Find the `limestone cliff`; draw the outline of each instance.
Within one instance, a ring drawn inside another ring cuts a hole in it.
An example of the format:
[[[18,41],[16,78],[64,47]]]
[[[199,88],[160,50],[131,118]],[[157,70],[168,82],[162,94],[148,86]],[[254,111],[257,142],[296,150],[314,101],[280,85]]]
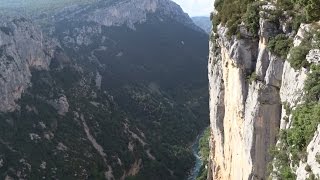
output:
[[[20,98],[22,92],[30,85],[31,69],[43,70],[48,69],[54,51],[54,47],[53,43],[46,40],[45,39],[40,31],[29,21],[23,18],[17,19],[6,18],[1,16],[0,19],[0,87],[0,111],[13,111],[16,107],[15,101]]]
[[[208,69],[210,101],[211,137],[210,145],[211,149],[209,179],[267,179],[268,176],[275,179],[281,179],[278,174],[282,167],[276,167],[277,158],[268,152],[275,147],[281,149],[275,146],[283,141],[279,137],[283,129],[291,129],[291,120],[292,114],[286,114],[287,109],[294,109],[299,103],[303,102],[304,92],[304,83],[310,69],[303,67],[299,69],[293,68],[289,61],[290,57],[288,50],[283,56],[272,48],[272,44],[280,35],[289,38],[287,47],[283,45],[280,49],[297,47],[303,40],[310,29],[314,29],[311,34],[317,31],[319,27],[312,24],[301,24],[299,31],[287,30],[285,25],[289,20],[284,18],[277,23],[270,18],[270,9],[276,9],[273,3],[263,3],[254,6],[258,9],[254,14],[258,17],[255,21],[257,30],[252,32],[245,22],[239,22],[236,33],[230,36],[230,25],[218,22],[211,35]],[[314,174],[319,175],[318,167],[315,156],[320,150],[318,144],[318,130],[307,149],[308,153],[307,161],[311,167]],[[305,169],[306,164],[301,161],[299,167],[289,166],[298,179],[306,179],[308,173]],[[311,61],[317,61],[319,53],[313,45],[308,50]],[[216,10],[211,16],[219,16],[221,22],[221,7],[216,3]],[[250,8],[252,4],[248,4],[248,10],[243,17],[250,20]],[[288,164],[293,161],[291,152],[283,151],[289,156]],[[289,46],[290,39],[294,39],[293,45]],[[213,21],[217,20],[213,17]]]
[[[25,12],[29,13],[33,23],[38,25],[42,31],[25,19],[0,19],[0,46],[0,64],[0,179],[83,179],[150,179],[157,180],[170,179],[175,180],[186,179],[194,161],[194,157],[190,145],[197,136],[209,123],[207,76],[207,49],[208,35],[195,25],[178,5],[169,0],[51,0],[20,2],[20,0],[13,0],[23,11],[13,6],[23,18]],[[55,43],[46,42],[49,36],[59,44],[53,54],[51,46]],[[1,6],[0,12],[15,13],[9,8],[3,10]]]

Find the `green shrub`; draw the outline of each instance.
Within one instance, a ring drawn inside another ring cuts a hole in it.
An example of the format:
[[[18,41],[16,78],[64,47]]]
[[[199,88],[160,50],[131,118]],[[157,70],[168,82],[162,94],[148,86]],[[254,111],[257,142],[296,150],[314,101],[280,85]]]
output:
[[[275,54],[283,59],[286,59],[288,53],[290,49],[293,45],[293,41],[290,37],[289,39],[285,34],[279,34],[275,37],[270,38],[268,44],[268,48],[269,48],[271,52],[275,53]]]
[[[305,12],[307,21],[310,22],[318,21],[320,18],[320,7],[319,3],[320,5],[320,0],[308,0],[306,4],[305,5]]]
[[[252,72],[248,77],[247,75],[247,79],[251,85],[252,81],[253,82],[257,81],[258,77],[256,73],[257,72]]]
[[[210,127],[208,127],[204,132],[203,136],[200,138],[199,143],[199,153],[203,161],[203,163],[201,167],[197,178],[195,179],[200,180],[206,180],[207,178],[208,169],[206,167],[208,163],[209,156],[210,150],[209,144],[210,132]]]
[[[287,116],[289,116],[291,112],[290,103],[286,102],[283,103],[283,108],[284,108]]]
[[[305,93],[306,93],[305,97],[307,101],[318,101],[320,97],[320,66],[318,65],[312,65],[311,68],[311,73],[309,73],[307,78],[305,82],[304,89]]]
[[[259,13],[260,9],[259,8],[259,4],[255,3],[251,4],[248,4],[246,13],[244,18],[245,18],[244,22],[249,32],[255,37],[259,36],[258,35],[259,27],[259,20],[260,18]]]
[[[311,48],[303,45],[299,45],[301,46],[293,47],[290,51],[290,55],[289,60],[288,60],[291,66],[292,67],[297,70],[302,68],[302,67],[306,68],[310,66],[310,65],[306,59],[306,57],[309,52]]]
[[[292,126],[287,132],[287,142],[290,147],[290,151],[293,152],[296,150],[301,153],[300,154],[300,155],[305,151],[307,146],[312,139],[313,136],[315,131],[316,131],[317,127],[320,122],[320,104],[316,103],[306,103],[308,104],[303,104],[299,106],[293,111],[292,115],[293,123],[292,121]]]
[[[302,23],[306,21],[306,19],[304,15],[303,15],[298,14],[294,16],[292,22],[292,29],[296,31],[297,32],[301,24]]]
[[[227,35],[230,39],[232,35],[236,35],[238,31],[238,26],[241,22],[246,13],[247,9],[247,6],[252,3],[256,1],[254,0],[242,0],[244,1],[236,0],[218,0],[214,3],[215,8],[218,12],[215,17],[216,19],[215,23],[220,22],[228,28],[228,32]]]
[[[292,10],[294,6],[293,2],[290,0],[277,0],[276,3],[278,4],[276,4],[278,8],[280,8],[282,10]]]
[[[205,131],[202,138],[200,139],[199,143],[200,155],[206,163],[208,161],[210,150],[209,145],[210,131],[210,127],[208,127]]]
[[[310,165],[307,164],[305,167],[305,169],[307,172],[311,172],[312,170],[310,166]]]
[[[319,151],[316,155],[316,162],[320,164],[320,154]]]
[[[317,178],[311,171],[311,175],[310,173],[308,178],[305,179],[308,180],[318,180],[320,178]]]
[[[217,11],[220,12],[222,9],[224,2],[224,0],[215,0],[214,2],[214,6]]]
[[[279,179],[294,180],[296,179],[296,175],[293,172],[290,167],[290,161],[286,144],[282,142],[277,145],[277,147],[274,147],[269,150],[269,153],[274,160],[273,163],[274,167],[275,165],[275,171],[272,172],[272,175],[277,177]],[[269,163],[269,167],[273,166],[270,164]],[[269,168],[272,169],[274,168]]]

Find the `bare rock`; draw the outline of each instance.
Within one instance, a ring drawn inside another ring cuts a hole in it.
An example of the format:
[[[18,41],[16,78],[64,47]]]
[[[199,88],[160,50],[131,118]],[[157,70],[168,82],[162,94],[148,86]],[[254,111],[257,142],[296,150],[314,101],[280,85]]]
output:
[[[54,51],[53,44],[45,39],[41,31],[29,21],[23,18],[17,19],[10,19],[2,17],[0,19],[0,26],[2,30],[0,30],[0,103],[0,111],[14,111],[17,107],[15,101],[20,98],[23,91],[30,85],[31,69],[45,70],[48,69]]]
[[[318,64],[320,63],[320,49],[314,49],[310,50],[307,56],[306,57],[306,58],[309,63],[313,63]]]
[[[58,114],[63,116],[64,115],[68,112],[69,112],[69,104],[66,96],[64,95],[63,94],[60,98],[55,100],[49,101],[49,105],[50,103],[58,112]]]

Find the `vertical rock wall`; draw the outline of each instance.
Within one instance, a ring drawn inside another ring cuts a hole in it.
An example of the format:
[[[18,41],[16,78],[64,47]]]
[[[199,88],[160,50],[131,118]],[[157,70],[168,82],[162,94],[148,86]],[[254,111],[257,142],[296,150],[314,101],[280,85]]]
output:
[[[286,114],[286,110],[284,104],[288,105],[288,108],[293,109],[299,104],[303,102],[304,89],[304,83],[307,77],[308,69],[302,68],[299,70],[295,70],[286,59],[282,59],[270,52],[267,47],[269,38],[279,34],[279,28],[274,24],[260,17],[259,28],[259,37],[255,38],[245,31],[241,31],[241,38],[227,38],[225,27],[219,25],[217,29],[217,33],[212,33],[218,39],[212,39],[209,46],[210,50],[208,68],[210,100],[211,140],[210,166],[209,179],[267,179],[268,173],[268,163],[272,161],[269,151],[276,144],[280,129],[286,129],[291,127],[292,117],[290,114]],[[294,167],[293,170],[299,179],[305,179],[309,177],[311,173],[319,175],[319,164],[316,160],[320,152],[318,145],[319,141],[319,127],[314,136],[307,149],[307,162],[300,162],[299,167]],[[302,40],[313,24],[302,24],[298,32],[294,37],[294,46],[299,46]],[[308,61],[318,62],[319,52],[317,49],[312,49],[307,57]],[[308,164],[312,171],[308,173],[305,168]],[[287,36],[293,36],[288,33]]]
[[[264,179],[266,175],[267,164],[270,160],[268,153],[270,146],[276,144],[276,138],[280,125],[281,112],[280,89],[283,66],[283,60],[272,55],[266,48],[266,31],[272,27],[266,26],[264,21],[260,21],[261,31],[260,40],[252,38],[244,38],[239,40],[235,38],[229,41],[226,37],[224,28],[220,26],[218,32],[220,38],[210,44],[210,52],[208,70],[209,70],[210,98],[210,112],[212,136],[211,143],[211,163],[213,179]]]

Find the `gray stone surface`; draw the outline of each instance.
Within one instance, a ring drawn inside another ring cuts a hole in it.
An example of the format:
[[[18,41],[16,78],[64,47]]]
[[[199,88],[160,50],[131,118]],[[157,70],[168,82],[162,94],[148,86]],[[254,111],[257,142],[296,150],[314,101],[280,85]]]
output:
[[[0,20],[0,82],[0,111],[13,111],[16,107],[15,101],[20,98],[22,92],[30,85],[31,69],[44,70],[48,69],[53,53],[53,44],[47,41],[41,32],[29,21],[23,18],[9,19],[11,18],[1,17]]]

